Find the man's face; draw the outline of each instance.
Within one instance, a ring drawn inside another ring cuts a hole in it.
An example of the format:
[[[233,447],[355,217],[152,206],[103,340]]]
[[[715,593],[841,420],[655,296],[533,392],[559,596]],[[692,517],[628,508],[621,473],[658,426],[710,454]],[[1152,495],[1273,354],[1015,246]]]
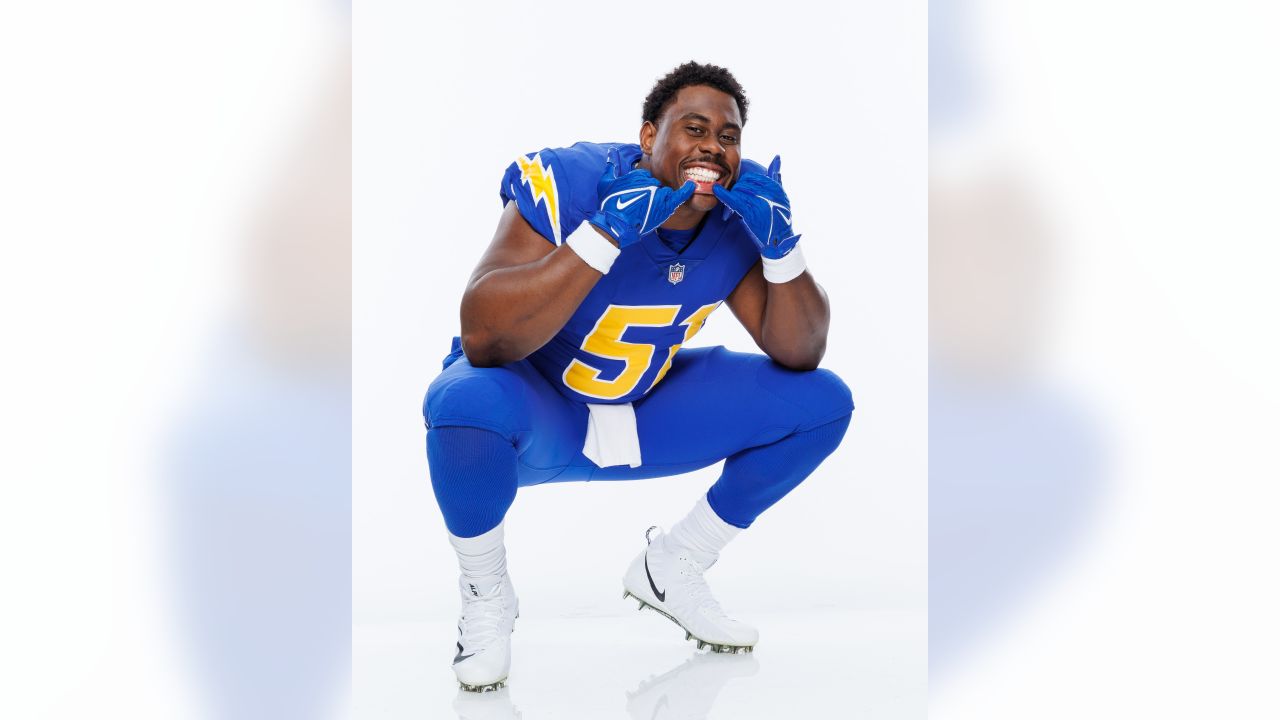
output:
[[[698,183],[697,192],[673,217],[677,225],[683,225],[682,220],[700,219],[701,215],[715,207],[719,202],[712,193],[714,183],[729,188],[737,176],[740,162],[741,119],[737,104],[732,96],[709,86],[696,85],[682,88],[664,110],[656,125],[646,122],[641,129],[640,144],[645,156],[641,163],[663,184],[676,189],[690,179]]]

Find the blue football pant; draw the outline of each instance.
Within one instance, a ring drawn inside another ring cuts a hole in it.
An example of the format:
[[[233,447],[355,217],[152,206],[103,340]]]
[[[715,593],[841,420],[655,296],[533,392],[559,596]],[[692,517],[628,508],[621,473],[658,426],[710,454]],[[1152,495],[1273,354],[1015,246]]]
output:
[[[762,355],[731,352],[721,347],[680,350],[663,382],[634,404],[643,466],[598,468],[582,454],[588,411],[586,406],[563,396],[525,360],[495,368],[474,368],[460,352],[450,356],[446,370],[432,383],[423,406],[428,428],[427,446],[433,489],[451,534],[463,537],[480,535],[498,524],[514,500],[516,488],[549,482],[641,479],[686,473],[726,459],[722,474],[707,494],[713,510],[728,523],[743,528],[808,476],[838,445],[848,425],[853,405],[848,387],[828,370],[789,371]]]

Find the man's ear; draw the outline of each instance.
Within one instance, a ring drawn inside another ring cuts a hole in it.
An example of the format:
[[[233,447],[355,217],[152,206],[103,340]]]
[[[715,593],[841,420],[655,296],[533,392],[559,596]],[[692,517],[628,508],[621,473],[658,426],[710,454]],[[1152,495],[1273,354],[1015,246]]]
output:
[[[655,124],[649,121],[645,121],[640,130],[640,144],[642,151],[645,155],[651,155],[657,132],[657,128]]]

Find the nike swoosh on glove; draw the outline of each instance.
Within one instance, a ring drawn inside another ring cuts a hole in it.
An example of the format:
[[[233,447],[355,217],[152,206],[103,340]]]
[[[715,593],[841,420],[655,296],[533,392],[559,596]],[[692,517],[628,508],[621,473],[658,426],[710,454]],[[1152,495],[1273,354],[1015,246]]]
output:
[[[789,199],[781,185],[780,156],[775,156],[765,175],[754,172],[745,172],[730,190],[717,185],[712,188],[715,196],[742,220],[749,234],[758,247],[763,258],[778,259],[784,257],[795,247],[801,236],[794,233]]]
[[[694,194],[696,187],[694,182],[688,181],[677,190],[666,187],[646,170],[640,168],[625,172],[617,148],[609,150],[607,166],[598,184],[601,200],[600,210],[589,219],[590,223],[613,238],[620,248],[633,244],[642,236],[655,230],[673,215],[678,208]]]

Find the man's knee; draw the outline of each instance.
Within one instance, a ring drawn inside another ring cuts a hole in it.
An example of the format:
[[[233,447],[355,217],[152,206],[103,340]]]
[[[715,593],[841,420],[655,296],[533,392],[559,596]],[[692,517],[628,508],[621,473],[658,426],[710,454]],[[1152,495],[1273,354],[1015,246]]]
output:
[[[786,371],[787,375],[781,389],[789,401],[800,408],[801,419],[797,429],[807,430],[849,417],[854,408],[851,391],[843,380],[831,370],[821,369],[800,372]]]
[[[812,372],[815,377],[813,382],[819,386],[818,391],[826,400],[829,408],[838,416],[851,414],[854,408],[851,390],[843,380],[833,371],[825,369],[819,369]]]
[[[432,383],[424,400],[423,413],[428,428],[455,426],[480,428],[493,431],[510,438],[522,428],[522,410],[524,402],[523,380],[513,371],[503,367],[477,368],[459,363],[447,370]]]

